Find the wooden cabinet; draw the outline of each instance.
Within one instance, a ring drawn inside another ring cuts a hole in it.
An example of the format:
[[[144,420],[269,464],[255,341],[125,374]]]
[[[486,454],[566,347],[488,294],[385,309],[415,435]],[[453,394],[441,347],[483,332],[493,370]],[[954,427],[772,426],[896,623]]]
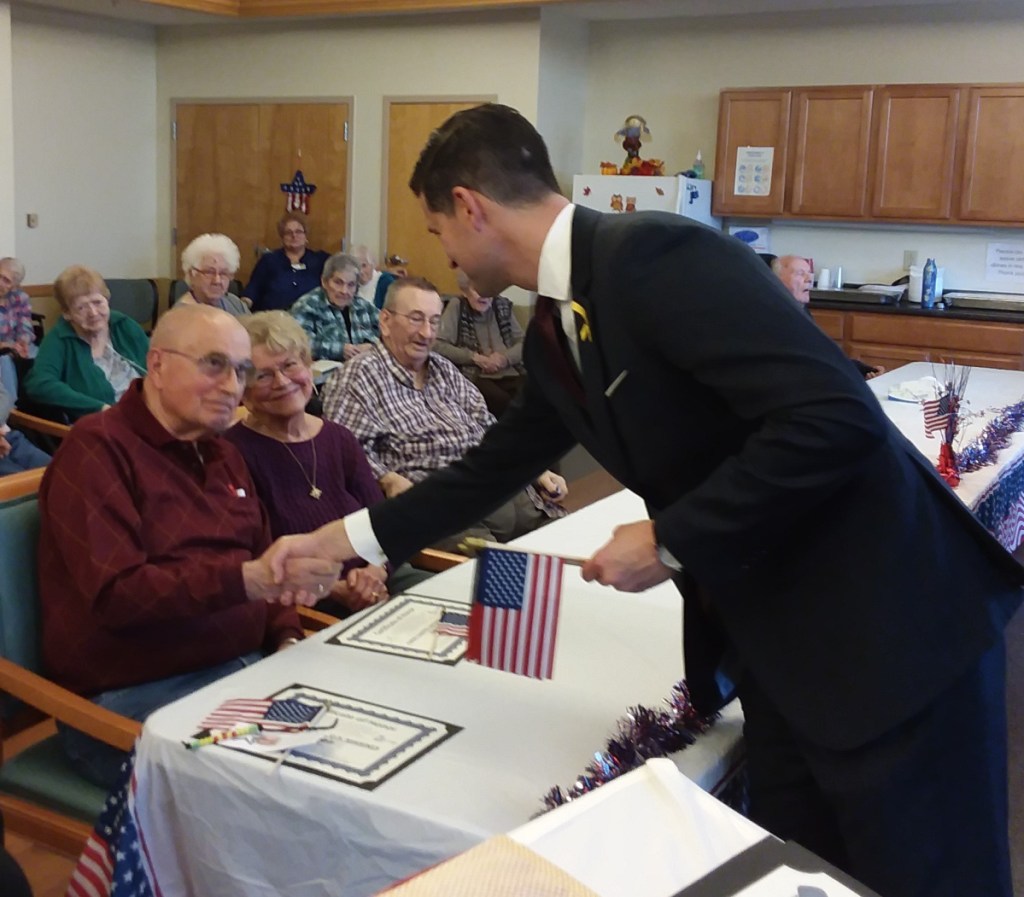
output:
[[[1024,85],[971,87],[968,92],[966,137],[964,143],[964,160],[961,198],[957,216],[963,220],[985,222],[1024,222]]]
[[[800,217],[861,217],[866,213],[869,153],[873,91],[870,87],[835,88],[827,87],[796,90],[793,95],[793,122],[790,141],[791,169],[788,185],[788,211]]]
[[[781,89],[757,91],[739,90],[721,92],[720,101],[713,209],[714,214],[759,217],[781,215],[784,210],[784,195],[790,115],[791,91]],[[774,149],[770,185],[764,193],[736,193],[737,151],[744,147],[770,147]]]
[[[874,174],[870,214],[879,218],[941,220],[950,218],[953,208],[954,180],[962,88],[954,85],[907,85],[879,87],[875,90],[874,147],[871,167]]]
[[[948,362],[964,365],[1015,370],[1024,370],[1024,324],[965,320],[944,320],[914,315],[814,309],[811,314],[822,329],[838,343],[848,355],[875,366],[880,365],[890,369],[915,361],[931,361],[938,365]]]

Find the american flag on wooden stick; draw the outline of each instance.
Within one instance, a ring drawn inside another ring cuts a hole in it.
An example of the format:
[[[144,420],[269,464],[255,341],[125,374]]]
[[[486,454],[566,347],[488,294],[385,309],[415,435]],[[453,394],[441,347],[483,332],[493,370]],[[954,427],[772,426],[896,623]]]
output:
[[[237,698],[226,701],[202,720],[200,727],[212,730],[223,730],[247,723],[258,723],[262,729],[269,731],[287,731],[304,729],[311,725],[324,710],[323,705],[310,703],[296,699],[259,699]]]
[[[467,658],[486,666],[534,678],[549,679],[552,675],[561,593],[563,561],[560,557],[511,550],[487,548],[478,553],[473,603],[470,615]]]
[[[467,638],[469,633],[469,616],[464,613],[449,611],[443,611],[436,626],[437,634],[441,636],[448,636],[460,638]]]
[[[932,434],[937,431],[944,431],[950,422],[951,406],[951,394],[947,392],[940,397],[922,402],[925,431],[927,438],[933,438]]]

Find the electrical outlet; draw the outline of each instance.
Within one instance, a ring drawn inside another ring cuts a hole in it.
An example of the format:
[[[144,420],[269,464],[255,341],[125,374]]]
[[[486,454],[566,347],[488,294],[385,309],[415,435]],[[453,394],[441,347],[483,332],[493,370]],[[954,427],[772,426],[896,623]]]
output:
[[[918,264],[918,252],[915,250],[904,250],[903,257],[903,268],[908,269],[913,266]]]
[[[38,214],[34,213],[28,213],[26,217],[27,228],[34,228],[38,227]]]

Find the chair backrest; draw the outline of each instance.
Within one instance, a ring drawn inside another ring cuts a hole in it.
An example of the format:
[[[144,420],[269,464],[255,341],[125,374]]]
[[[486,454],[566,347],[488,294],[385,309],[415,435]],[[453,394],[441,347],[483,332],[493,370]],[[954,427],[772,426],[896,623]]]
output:
[[[110,291],[110,307],[129,316],[141,325],[148,333],[156,322],[158,294],[155,281],[147,279],[137,278],[135,279],[109,279],[105,281]]]
[[[38,594],[36,559],[39,530],[38,490],[44,470],[39,469],[0,477],[0,656],[32,671],[40,669]]]

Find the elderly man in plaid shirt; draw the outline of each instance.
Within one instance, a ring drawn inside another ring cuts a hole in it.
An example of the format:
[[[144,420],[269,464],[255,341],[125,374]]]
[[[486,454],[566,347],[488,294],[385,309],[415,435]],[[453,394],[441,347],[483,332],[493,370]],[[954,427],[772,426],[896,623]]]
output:
[[[381,337],[368,352],[331,374],[323,391],[324,416],[346,426],[359,440],[387,498],[398,495],[433,472],[455,462],[479,442],[495,420],[478,389],[450,361],[433,351],[443,303],[433,285],[421,278],[406,278],[395,281],[388,289],[381,313]],[[476,526],[437,545],[454,551],[467,535],[505,542],[566,513],[559,505],[568,492],[564,478],[546,470],[536,482],[495,510]]]
[[[308,334],[314,360],[327,359],[344,362],[371,348],[372,342],[379,334],[379,312],[373,303],[357,296],[359,272],[359,262],[352,256],[338,252],[329,258],[324,266],[321,285],[300,297],[291,308],[291,313]]]

